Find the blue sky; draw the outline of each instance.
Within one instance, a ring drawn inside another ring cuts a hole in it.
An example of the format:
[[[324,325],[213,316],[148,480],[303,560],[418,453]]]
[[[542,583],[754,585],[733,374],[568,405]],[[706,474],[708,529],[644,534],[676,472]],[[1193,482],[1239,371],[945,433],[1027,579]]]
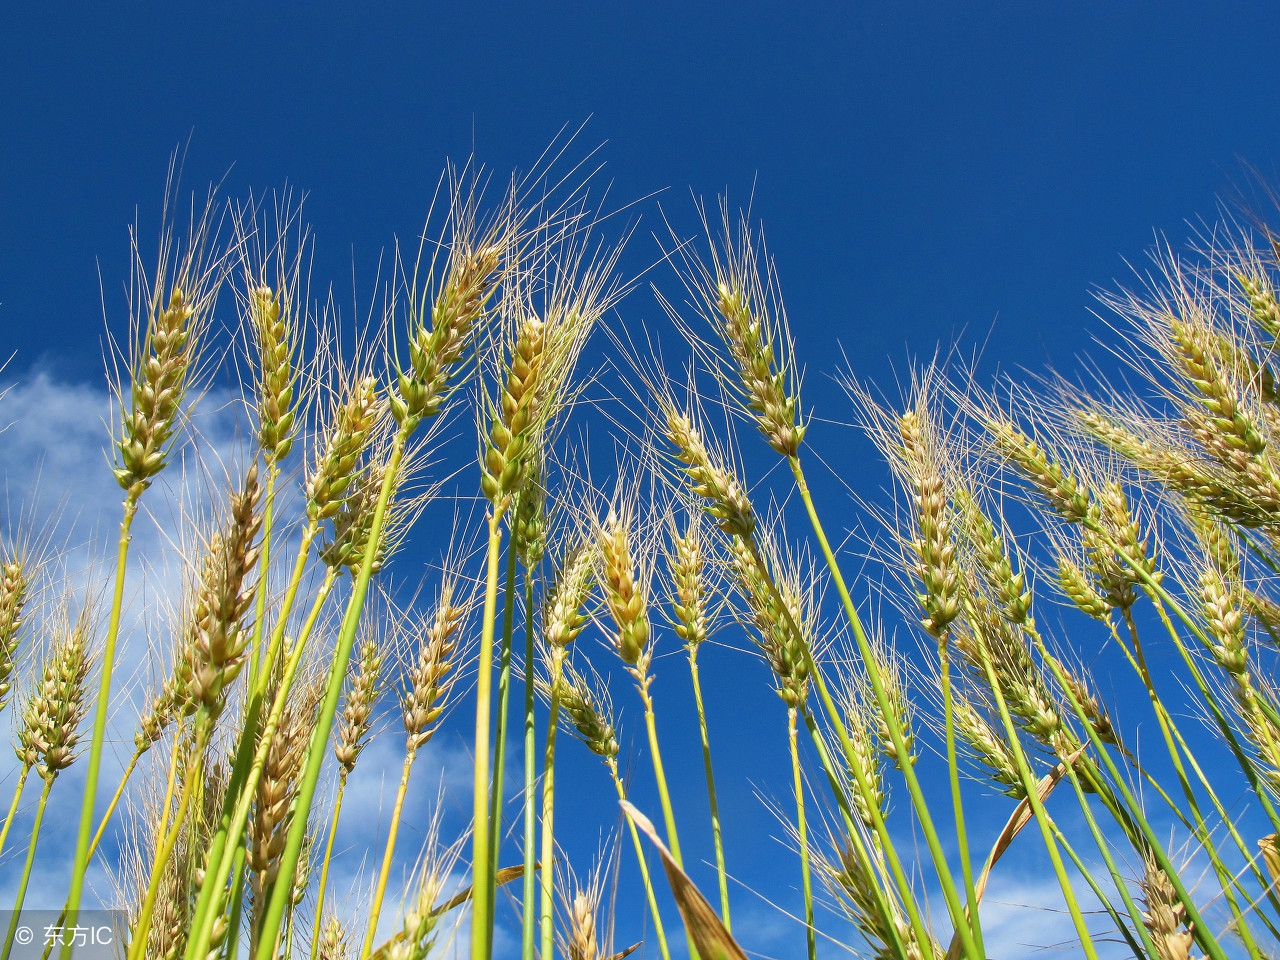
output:
[[[189,139],[188,184],[226,176],[228,194],[292,183],[309,192],[324,276],[346,283],[354,247],[358,273],[396,236],[414,236],[443,159],[475,153],[497,171],[528,164],[561,126],[592,118],[581,142],[603,148],[618,198],[669,188],[666,205],[683,214],[687,193],[755,195],[807,358],[825,358],[838,341],[866,358],[865,372],[966,329],[977,339],[996,321],[996,350],[1019,360],[1066,359],[1088,344],[1088,288],[1125,272],[1121,257],[1138,259],[1156,229],[1181,237],[1183,219],[1212,215],[1216,195],[1242,179],[1239,158],[1268,170],[1275,149],[1268,66],[1280,23],[1266,4],[795,4],[493,4],[482,16],[459,5],[218,5],[217,14],[180,5],[136,4],[123,13],[67,8],[61,16],[23,5],[8,11],[2,39],[0,305],[8,346],[80,378],[97,375],[101,319],[95,262],[100,261],[111,307],[124,250],[122,232],[138,207],[153,222],[168,153]]]
[[[846,420],[847,402],[830,378],[847,352],[854,375],[889,386],[906,359],[958,341],[967,353],[986,341],[985,366],[1070,367],[1106,327],[1093,315],[1090,289],[1126,276],[1158,232],[1180,242],[1191,219],[1214,217],[1218,198],[1249,187],[1243,162],[1274,176],[1277,150],[1275,51],[1280,48],[1280,16],[1266,3],[710,3],[276,4],[10,5],[0,28],[0,357],[13,353],[5,378],[93,386],[101,383],[103,315],[120,324],[127,263],[126,227],[138,216],[145,237],[156,222],[167,160],[174,147],[188,145],[184,182],[191,188],[219,178],[230,197],[292,184],[304,191],[317,239],[316,278],[347,301],[370,286],[380,253],[418,232],[443,162],[472,153],[496,172],[529,165],[561,128],[588,122],[577,143],[599,151],[618,203],[654,193],[681,229],[694,229],[691,194],[752,202],[778,264],[811,407]],[[750,791],[784,796],[783,770],[753,772],[745,740],[729,733],[726,762],[739,776],[734,812],[755,831],[781,832]],[[818,425],[813,441],[855,489],[871,497],[885,476],[850,430]],[[772,847],[730,838],[746,883],[768,888]],[[661,224],[651,201],[630,252],[636,265],[655,259],[648,232]],[[623,306],[628,323],[661,315],[643,291]],[[728,717],[732,691],[712,691],[712,709]],[[819,494],[843,496],[834,480],[818,477]]]

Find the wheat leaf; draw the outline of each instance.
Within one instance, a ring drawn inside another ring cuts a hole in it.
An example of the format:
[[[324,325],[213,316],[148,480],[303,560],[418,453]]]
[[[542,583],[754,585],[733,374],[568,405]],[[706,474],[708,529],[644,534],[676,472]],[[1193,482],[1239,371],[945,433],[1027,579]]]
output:
[[[624,800],[619,802],[629,818],[653,842],[661,857],[668,881],[684,924],[698,954],[704,960],[747,960],[745,953],[725,927],[715,911],[674,859],[655,831],[652,823],[630,803]]]

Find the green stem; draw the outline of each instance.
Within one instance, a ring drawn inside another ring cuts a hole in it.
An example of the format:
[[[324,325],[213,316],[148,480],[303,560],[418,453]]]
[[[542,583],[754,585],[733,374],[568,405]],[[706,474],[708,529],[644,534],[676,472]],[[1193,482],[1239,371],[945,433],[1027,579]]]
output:
[[[369,910],[366,936],[361,953],[361,960],[367,960],[372,954],[379,918],[391,867],[398,830],[412,767],[416,756],[416,747],[410,746],[407,751],[402,770],[402,774],[391,816],[389,832],[371,906]]]
[[[489,771],[494,629],[497,602],[498,570],[502,539],[501,518],[494,509],[489,518],[485,596],[480,647],[478,653],[476,694],[477,698],[474,752],[473,809],[473,858],[471,960],[490,960],[492,904],[496,898],[493,886],[495,878],[490,868],[489,801],[490,779]],[[544,874],[551,869],[550,864],[543,864]]]
[[[1243,749],[1232,726],[1226,717],[1216,697],[1161,604],[1155,605],[1163,623],[1211,714],[1219,731],[1227,742],[1232,753],[1258,799],[1274,830],[1280,833],[1280,818],[1272,803],[1267,790],[1261,782],[1254,764]]]
[[[809,960],[816,960],[816,938],[810,864],[804,798],[804,785],[797,742],[796,707],[789,707],[787,712],[788,724],[788,740],[792,764],[793,782],[797,814],[797,827],[800,850],[807,956]]]
[[[153,859],[148,886],[135,928],[129,951],[129,960],[140,960],[144,957],[155,904],[166,866],[183,828],[186,824],[187,814],[195,788],[203,779],[204,752],[212,724],[203,706],[197,712],[195,722],[195,736],[192,750],[193,764],[186,772],[177,810],[173,821],[166,831]]]
[[[720,820],[709,739],[697,660],[697,647],[690,647],[688,651],[688,659],[699,725],[707,787],[721,904],[721,919],[727,931],[731,932],[730,913],[727,878]]]
[[[1116,544],[1113,538],[1095,521],[1085,520],[1084,526],[1100,535],[1120,560],[1132,569],[1152,597],[1158,613],[1215,720],[1268,816],[1274,829],[1280,832],[1280,819],[1258,780],[1256,771],[1239,744],[1214,695],[1163,608],[1167,605],[1206,649],[1212,650],[1213,644],[1201,628],[1155,576],[1125,550]],[[1280,727],[1280,717],[1275,718],[1276,725]]]
[[[132,755],[123,773],[116,790],[103,815],[89,846],[88,857],[90,862],[101,840],[131,776],[145,750],[136,750]]]
[[[321,867],[314,917],[310,957],[319,958],[319,945],[324,917],[323,913],[329,868],[336,837],[339,816],[348,776],[345,766],[340,774],[338,787],[324,854]]]
[[[878,840],[898,894],[919,943],[924,944],[932,941],[932,937],[924,921],[878,803],[867,772],[850,736],[808,642],[800,644],[805,663],[824,710],[836,734],[849,771],[853,773],[858,790],[867,801],[866,806],[871,819],[870,827]],[[774,599],[787,622],[787,626],[797,636],[804,637],[788,610],[770,574],[764,577],[774,595]],[[745,542],[760,570],[768,574],[768,567],[754,540],[748,538]],[[886,695],[883,708],[886,723],[891,730],[897,727],[896,717]],[[870,677],[875,655],[868,643],[864,661]],[[957,923],[956,928],[972,939],[968,924]],[[907,756],[906,742],[899,738],[898,755]],[[836,779],[831,780],[838,797],[844,789]],[[904,764],[904,774],[911,771],[910,764]]]
[[[383,479],[360,569],[347,606],[327,680],[325,696],[315,723],[306,758],[306,763],[294,804],[293,815],[279,867],[280,876],[291,877],[297,867],[306,833],[307,823],[325,757],[325,746],[330,735],[362,613],[375,558],[381,545],[384,520],[394,481],[400,467],[411,427],[402,426],[397,432],[390,459],[385,466]],[[290,884],[276,884],[264,923],[261,949],[274,944],[290,897]]]
[[[1266,789],[1261,783],[1254,765],[1239,743],[1235,733],[1194,660],[1164,609],[1162,598],[1167,598],[1181,619],[1195,628],[1189,617],[1155,579],[1123,551],[1116,549],[1117,555],[1129,565],[1146,585],[1153,598],[1154,605],[1165,627],[1212,715],[1219,731],[1227,742],[1236,760],[1267,815],[1274,829],[1280,831],[1280,822]],[[1226,816],[1221,804],[1177,728],[1173,725],[1172,730],[1201,782],[1206,788],[1254,873],[1263,885],[1270,903],[1280,910],[1274,885],[1262,875],[1253,856],[1248,852],[1231,818]],[[1264,923],[1273,930],[1271,921],[1264,917]]]
[[[496,721],[493,771],[489,813],[491,845],[489,868],[491,875],[496,877],[503,833],[502,826],[505,762],[509,726],[514,603],[517,552],[509,542],[505,577],[503,615],[503,630],[500,647],[498,683],[498,705]],[[490,904],[492,910],[496,904],[496,900]],[[490,918],[490,928],[494,921]]]
[[[230,890],[237,891],[236,895],[231,898],[227,927],[228,933],[225,940],[228,949],[227,960],[235,960],[240,944],[239,934],[244,898],[238,894],[243,888],[246,871],[247,851],[246,841],[242,840],[233,847]],[[249,956],[252,956],[253,948],[251,943]],[[254,919],[251,915],[250,921],[252,926]]]
[[[559,690],[565,653],[561,647],[553,647],[551,665],[549,718],[544,759],[542,801],[540,903],[539,927],[540,931],[541,957],[550,960],[554,957],[554,763],[559,709]]]
[[[846,835],[859,862],[868,869],[883,873],[882,865],[872,857],[851,809],[845,789],[840,780],[829,750],[812,714],[806,707],[801,707],[802,715],[807,729],[818,753],[820,762],[841,813]],[[882,926],[892,937],[891,945],[898,960],[909,960],[918,955],[918,951],[908,951],[898,926],[898,916],[891,906],[890,900],[891,892],[887,884],[873,883],[872,891],[882,922]]]
[[[898,755],[905,757],[907,753],[905,738],[887,695],[874,653],[814,505],[798,456],[788,457],[793,475],[847,618],[852,628],[876,701]],[[966,919],[947,860],[918,780],[911,765],[903,763],[902,773],[935,868],[953,925],[960,934],[965,955],[976,960],[986,960],[978,945],[980,919],[976,916]],[[908,892],[903,897],[924,944],[928,937]],[[825,707],[830,713],[834,706],[825,693],[825,685],[815,663],[813,673]],[[836,728],[847,753],[851,748],[844,745],[848,735],[837,722]],[[891,844],[888,849],[892,866],[897,860]]]
[[[1193,932],[1196,940],[1213,960],[1227,960],[1226,954],[1209,931],[1210,929],[1191,898],[1162,845],[1142,813],[1141,805],[1135,799],[1115,765],[1106,746],[1094,739],[1100,756],[1115,787],[1119,790],[1124,801],[1158,865],[1166,874],[1186,912],[1189,921],[1188,926]],[[1045,660],[1060,686],[1066,689],[1067,684],[1060,668],[1054,659]],[[1071,707],[1085,730],[1091,730],[1090,724],[1079,704],[1069,699]]]
[[[123,597],[128,553],[131,540],[131,529],[143,487],[136,483],[126,494],[119,534],[112,603],[101,659],[99,688],[96,700],[92,735],[87,762],[86,779],[67,903],[68,924],[75,926],[89,860],[89,848],[94,826],[94,810],[108,715],[112,675],[123,605]],[[71,960],[71,944],[63,944],[62,960]]]
[[[0,960],[9,960],[10,954],[18,925],[34,860],[40,828],[54,777],[46,778],[38,804],[28,849],[3,950],[0,954]]]
[[[1136,913],[1137,907],[1127,889],[1124,878],[1116,871],[1112,871],[1113,881],[1125,901],[1127,910],[1143,938],[1143,944],[1139,946],[1118,912],[1092,874],[1090,870],[1070,844],[1055,822],[1050,821],[1050,826],[1056,839],[1073,863],[1132,950],[1136,960],[1147,960],[1161,956],[1141,921],[1141,915]]]
[[[1265,892],[1267,898],[1276,912],[1280,915],[1280,898],[1270,878],[1266,877],[1257,862],[1257,857],[1249,850],[1232,817],[1228,812],[1176,726],[1170,721],[1171,729],[1197,778],[1209,797],[1219,818],[1232,837],[1237,847],[1248,863],[1251,871]],[[1280,932],[1271,919],[1259,912],[1259,917],[1275,939],[1280,940]],[[1233,883],[1244,895],[1244,891],[1237,876],[1233,876]]]
[[[650,746],[656,781],[659,792],[667,834],[668,844],[675,862],[683,869],[683,864],[675,820],[656,729],[656,719],[652,697],[648,690],[648,677],[637,685],[644,704],[646,729]]]
[[[678,866],[683,870],[683,865],[676,825],[656,729],[656,718],[652,699],[648,688],[652,678],[647,677],[638,680],[637,688],[641,694],[645,710],[645,721],[657,786],[662,807],[668,842],[672,856]],[[690,957],[697,960],[698,956],[692,937],[686,924],[686,936]]]
[[[1110,844],[1103,834],[1090,808],[1090,804],[1072,764],[1065,764],[1067,775],[1071,782],[1092,837],[1116,888],[1123,900],[1128,914],[1142,940],[1146,953],[1138,955],[1140,960],[1146,957],[1156,958],[1161,956],[1142,920],[1142,915],[1128,890],[1128,885],[1110,853]],[[1079,862],[1073,850],[1067,846],[1055,824],[1054,829],[1064,847],[1077,865],[1082,875],[1091,880],[1091,874]],[[1099,894],[1099,899],[1105,904],[1107,899]],[[1067,698],[1073,697],[1068,689]]]
[[[1181,789],[1194,821],[1192,832],[1208,856],[1216,878],[1233,917],[1237,931],[1251,958],[1261,960],[1260,951],[1242,915],[1233,888],[1233,875],[1223,862],[1202,814],[1171,729],[1172,719],[1168,718],[1150,676],[1137,629],[1130,610],[1127,606],[1121,611],[1129,631],[1139,674],[1153,704],[1163,739]]]
[[[1062,861],[1047,812],[1039,796],[1036,779],[1029,767],[1018,733],[1007,706],[990,656],[984,649],[982,660],[988,687],[993,694],[1009,746],[1019,773],[1027,799],[1031,807],[1077,934],[1086,957],[1097,960],[1097,955],[1072,886]]]
[[[1278,901],[1271,880],[1264,875],[1258,863],[1259,858],[1251,853],[1220,800],[1202,779],[1202,783],[1213,801],[1215,809],[1245,860],[1246,868],[1258,881],[1267,900],[1275,907]],[[1243,927],[1243,913],[1252,911],[1274,939],[1280,940],[1280,931],[1273,920],[1261,911],[1259,904],[1242,883],[1243,872],[1233,874],[1224,863],[1213,867],[1221,885],[1227,884],[1250,905],[1243,912],[1233,905],[1233,915],[1240,914],[1235,920]],[[1180,824],[1197,837],[1202,829],[1207,830],[1207,823],[1200,827],[1178,807],[1154,775],[1121,747],[1122,752],[1142,777],[1157,793]],[[1175,735],[1188,762],[1199,778],[1203,778],[1202,772],[1175,727]],[[1136,850],[1141,852],[1145,844],[1135,826],[1134,831],[1126,831]],[[1102,798],[1107,810],[1115,816],[1120,809],[1119,801]],[[1224,896],[1234,899],[1234,895],[1223,886]],[[1253,940],[1252,932],[1247,936]]]
[[[662,960],[671,960],[669,949],[645,855],[645,849],[642,843],[637,828],[628,816],[626,819],[630,830],[650,912],[654,922],[654,927]],[[607,762],[616,791],[620,801],[627,801],[627,793],[618,771],[616,757],[609,757]]]
[[[533,675],[534,663],[534,618],[533,614],[534,590],[532,572],[525,569],[525,638],[524,675],[525,712],[524,723],[524,844],[522,922],[522,960],[535,960],[537,895],[536,882],[537,856],[537,812],[534,800],[536,789],[536,692]]]
[[[979,903],[974,882],[961,792],[954,723],[953,698],[950,674],[949,637],[945,635],[939,638],[940,676],[943,697],[946,750],[956,830],[958,853],[960,858],[967,902],[967,917],[976,918],[979,914]],[[980,923],[973,923],[972,928],[978,950],[985,956],[985,950]],[[910,758],[903,757],[904,765],[910,765]]]
[[[27,777],[31,769],[29,765],[24,764],[21,769],[17,783],[15,787],[13,798],[3,826],[0,830],[0,852],[3,851],[8,832],[15,818]]]
[[[1227,720],[1217,699],[1160,602],[1156,600],[1154,604],[1160,618],[1205,702],[1220,733],[1226,741],[1232,753],[1269,819],[1274,830],[1280,833],[1280,818],[1277,814],[1251,760],[1244,751],[1231,725]],[[1175,727],[1174,731],[1193,765],[1199,770],[1192,755]],[[1268,891],[1268,897],[1274,897],[1274,889]],[[1225,818],[1228,824],[1234,829],[1230,818]],[[1252,854],[1246,853],[1247,857],[1252,860]]]

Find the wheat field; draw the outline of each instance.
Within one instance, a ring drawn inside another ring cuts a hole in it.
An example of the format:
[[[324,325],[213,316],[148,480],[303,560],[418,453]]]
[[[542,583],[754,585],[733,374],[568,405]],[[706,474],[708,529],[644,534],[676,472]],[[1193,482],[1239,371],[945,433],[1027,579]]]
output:
[[[419,246],[397,250],[361,324],[317,294],[303,207],[286,191],[268,201],[185,194],[171,181],[158,246],[134,238],[129,324],[109,326],[108,380],[114,399],[103,444],[120,503],[116,530],[85,547],[56,536],[58,506],[7,502],[0,532],[0,703],[16,755],[0,837],[0,862],[19,879],[0,960],[13,957],[23,907],[59,910],[61,928],[99,906],[119,911],[119,954],[129,960],[305,957],[415,960],[432,955],[730,960],[758,954],[732,921],[743,896],[721,834],[736,828],[717,795],[716,745],[740,718],[707,710],[703,693],[722,682],[703,645],[743,650],[766,668],[789,793],[776,807],[778,868],[799,893],[791,956],[983,960],[1005,924],[1044,905],[991,902],[986,891],[1016,859],[1041,863],[1072,956],[1264,958],[1280,953],[1280,697],[1273,677],[1280,619],[1280,388],[1271,355],[1280,332],[1280,249],[1260,222],[1229,218],[1184,246],[1155,249],[1149,271],[1102,297],[1125,373],[981,378],[955,358],[916,363],[891,393],[860,369],[841,369],[845,410],[811,410],[802,395],[805,344],[792,339],[778,273],[748,213],[700,206],[701,236],[666,235],[661,261],[643,277],[626,274],[624,250],[636,228],[600,206],[591,176],[540,169],[506,182],[471,165],[446,169]],[[806,479],[814,418],[845,420],[883,455],[894,489],[819,502]],[[451,833],[420,799],[443,776],[430,745],[445,723],[467,730],[468,827]],[[60,904],[30,902],[51,815],[68,829],[75,859]],[[344,813],[361,815],[356,773],[383,782],[375,841],[356,849],[335,842]],[[700,747],[705,778],[693,803],[668,780],[661,746]],[[557,796],[578,793],[584,770],[609,796],[592,824],[557,817]],[[168,516],[167,566],[135,556],[137,525]],[[651,284],[675,338],[658,345],[632,295]],[[217,397],[229,427],[215,443],[201,409]],[[605,837],[594,861],[572,863],[567,851],[595,833]],[[685,865],[680,834],[714,858]],[[601,763],[565,766],[583,747]],[[687,683],[693,707],[668,706]]]

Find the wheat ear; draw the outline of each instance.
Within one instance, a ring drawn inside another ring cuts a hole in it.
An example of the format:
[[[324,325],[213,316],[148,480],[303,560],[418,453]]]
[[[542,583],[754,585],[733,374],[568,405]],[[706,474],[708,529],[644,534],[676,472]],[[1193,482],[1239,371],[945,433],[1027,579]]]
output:
[[[115,440],[116,456],[114,475],[126,494],[118,537],[111,609],[102,650],[100,676],[68,902],[68,923],[75,925],[87,869],[102,751],[104,746],[114,664],[124,597],[125,576],[132,528],[140,497],[166,463],[181,417],[182,407],[196,376],[203,339],[222,274],[221,257],[214,252],[214,202],[211,194],[201,216],[193,222],[183,249],[178,248],[167,225],[162,235],[160,261],[153,277],[147,277],[134,242],[136,286],[133,295],[135,338],[129,363],[130,381],[126,403],[123,385],[118,386],[121,421]],[[70,960],[70,944],[63,944],[62,960]]]
[[[376,639],[368,639],[361,644],[359,657],[354,666],[345,704],[341,713],[334,751],[339,764],[339,780],[318,882],[311,949],[311,956],[319,956],[322,948],[321,937],[330,938],[330,925],[338,921],[331,915],[326,923],[321,924],[327,887],[328,876],[346,784],[360,754],[367,745],[373,718],[373,710],[380,693],[383,655],[381,646]],[[337,950],[332,944],[328,949]]]
[[[23,706],[21,727],[18,736],[24,766],[30,759],[43,781],[27,851],[0,960],[9,960],[35,857],[39,834],[52,786],[60,773],[72,764],[79,739],[79,726],[87,712],[86,687],[92,663],[89,646],[94,614],[91,604],[86,604],[75,621],[60,624],[58,636],[44,664],[39,678]]]
[[[0,713],[5,709],[12,689],[12,679],[17,660],[17,653],[24,623],[23,612],[29,587],[29,574],[26,564],[21,556],[8,556],[0,550]]]
[[[707,578],[702,512],[691,508],[683,534],[677,531],[672,520],[666,560],[672,582],[670,620],[677,636],[683,641],[687,656],[698,718],[720,896],[721,919],[728,931],[732,931],[721,821],[697,655],[701,646],[709,636],[710,620],[708,605],[710,591]]]

